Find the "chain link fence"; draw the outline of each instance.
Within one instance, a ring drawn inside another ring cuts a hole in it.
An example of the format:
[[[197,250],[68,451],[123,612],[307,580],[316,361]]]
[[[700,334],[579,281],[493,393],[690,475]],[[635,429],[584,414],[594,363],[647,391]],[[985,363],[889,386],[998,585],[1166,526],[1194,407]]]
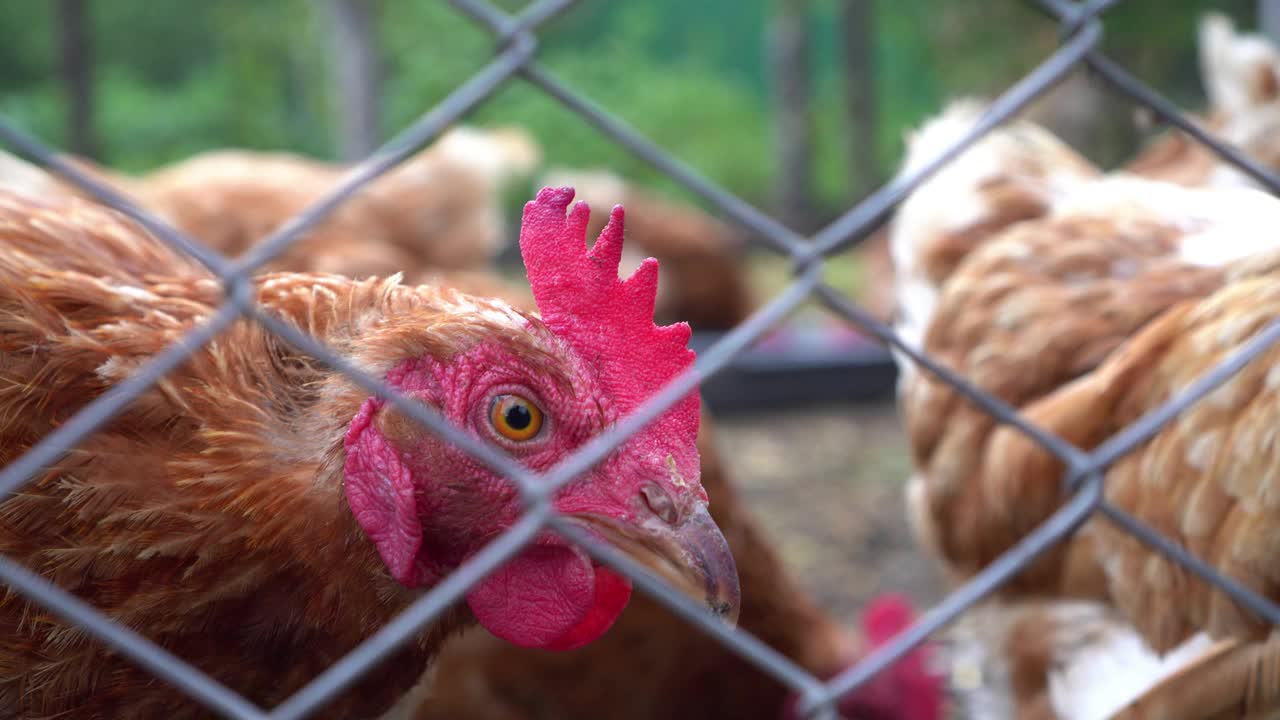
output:
[[[540,0],[513,17],[480,0],[449,0],[456,9],[491,31],[497,40],[494,60],[345,176],[329,194],[234,261],[204,247],[65,163],[50,149],[0,117],[0,140],[134,219],[167,244],[196,258],[224,281],[226,300],[203,324],[88,405],[0,472],[0,498],[6,498],[87,437],[241,316],[251,318],[296,347],[331,365],[515,483],[527,506],[522,518],[401,614],[281,705],[265,710],[10,559],[0,556],[0,581],[67,620],[222,716],[243,720],[304,718],[321,708],[463,596],[470,587],[516,554],[542,530],[552,528],[633,580],[636,587],[801,695],[801,708],[816,717],[832,717],[833,701],[873,678],[991,592],[1096,512],[1228,594],[1231,598],[1271,622],[1280,624],[1280,607],[1235,582],[1104,499],[1102,483],[1105,470],[1280,339],[1278,319],[1171,400],[1087,453],[1022,419],[1014,409],[901,342],[888,327],[823,281],[823,260],[869,237],[916,187],[992,129],[1006,121],[1083,63],[1113,88],[1209,148],[1278,195],[1280,178],[1185,119],[1177,108],[1098,50],[1104,12],[1119,0],[1030,0],[1037,9],[1061,23],[1061,47],[992,103],[984,116],[962,140],[920,169],[884,185],[810,238],[801,237],[748,203],[703,178],[588,99],[578,95],[537,63],[537,28],[572,7],[575,0]],[[409,157],[516,77],[528,82],[752,232],[756,240],[792,262],[795,276],[790,286],[699,356],[695,365],[613,427],[544,474],[534,475],[502,452],[457,429],[430,408],[403,397],[312,338],[255,305],[251,281],[254,270],[277,256],[360,188]],[[553,492],[591,467],[761,337],[771,327],[809,298],[903,353],[999,420],[1026,434],[1063,462],[1072,497],[1054,515],[898,636],[825,683],[746,632],[732,628],[620,552],[597,542],[557,516],[550,503]]]

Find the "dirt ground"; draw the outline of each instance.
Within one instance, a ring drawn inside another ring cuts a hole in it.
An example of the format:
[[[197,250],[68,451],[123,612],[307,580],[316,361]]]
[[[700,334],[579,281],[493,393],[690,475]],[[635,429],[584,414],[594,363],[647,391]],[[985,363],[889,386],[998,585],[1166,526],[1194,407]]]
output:
[[[716,418],[719,438],[727,465],[777,544],[789,567],[822,604],[847,624],[855,625],[862,605],[876,595],[888,591],[903,592],[925,607],[938,599],[941,587],[930,562],[916,549],[906,522],[903,487],[909,465],[906,443],[893,405],[865,405],[801,409],[750,416],[724,415]]]

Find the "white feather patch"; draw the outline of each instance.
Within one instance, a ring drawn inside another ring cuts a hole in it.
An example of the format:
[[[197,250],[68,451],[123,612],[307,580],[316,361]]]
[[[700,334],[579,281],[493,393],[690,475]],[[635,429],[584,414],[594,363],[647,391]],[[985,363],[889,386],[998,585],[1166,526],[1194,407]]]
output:
[[[1207,635],[1198,634],[1162,657],[1155,654],[1133,629],[1114,623],[1096,642],[1074,648],[1061,668],[1051,673],[1049,681],[1052,706],[1062,720],[1106,720],[1158,683],[1196,659],[1214,644]]]

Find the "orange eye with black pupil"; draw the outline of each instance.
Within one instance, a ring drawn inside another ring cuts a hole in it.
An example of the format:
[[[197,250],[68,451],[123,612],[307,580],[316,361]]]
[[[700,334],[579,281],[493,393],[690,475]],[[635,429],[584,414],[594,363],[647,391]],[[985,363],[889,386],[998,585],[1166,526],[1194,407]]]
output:
[[[530,401],[521,396],[513,394],[504,394],[494,398],[490,411],[490,421],[497,433],[508,439],[515,441],[527,441],[537,435],[543,424],[542,411]]]

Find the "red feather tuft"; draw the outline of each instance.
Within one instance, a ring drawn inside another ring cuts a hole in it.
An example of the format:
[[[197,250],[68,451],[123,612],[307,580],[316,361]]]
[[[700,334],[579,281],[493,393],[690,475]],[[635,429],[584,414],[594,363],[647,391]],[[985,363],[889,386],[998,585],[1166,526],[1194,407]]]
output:
[[[898,594],[887,594],[876,597],[864,610],[861,619],[861,624],[866,638],[874,648],[882,645],[910,626],[915,616],[914,608],[906,597]]]
[[[841,717],[863,720],[941,720],[945,713],[945,689],[942,678],[930,671],[929,664],[934,647],[928,643],[914,650],[874,678],[836,703]],[[878,648],[911,626],[915,619],[915,609],[904,595],[888,594],[875,598],[863,612],[861,623],[868,651]],[[783,720],[797,719],[798,695],[789,698],[782,714]],[[861,659],[855,657],[849,665]]]
[[[691,332],[687,322],[661,327],[652,323],[658,278],[658,262],[650,257],[624,282],[618,276],[623,243],[624,210],[616,205],[593,248],[586,250],[586,228],[591,210],[581,201],[565,216],[574,194],[573,188],[544,188],[524,209],[519,244],[541,319],[561,338],[568,342],[585,361],[595,363],[601,379],[618,403],[618,408],[624,416],[694,362],[696,355],[687,345]],[[693,391],[666,413],[664,431],[685,433],[689,443],[697,440],[699,396]]]
[[[910,652],[886,672],[888,681],[893,688],[892,717],[904,720],[940,720],[944,713],[945,695],[942,678],[934,675],[929,666],[934,649],[928,642]],[[864,610],[861,620],[864,635],[871,650],[880,647],[911,626],[916,618],[916,611],[908,598],[897,594],[887,594],[875,598]]]

